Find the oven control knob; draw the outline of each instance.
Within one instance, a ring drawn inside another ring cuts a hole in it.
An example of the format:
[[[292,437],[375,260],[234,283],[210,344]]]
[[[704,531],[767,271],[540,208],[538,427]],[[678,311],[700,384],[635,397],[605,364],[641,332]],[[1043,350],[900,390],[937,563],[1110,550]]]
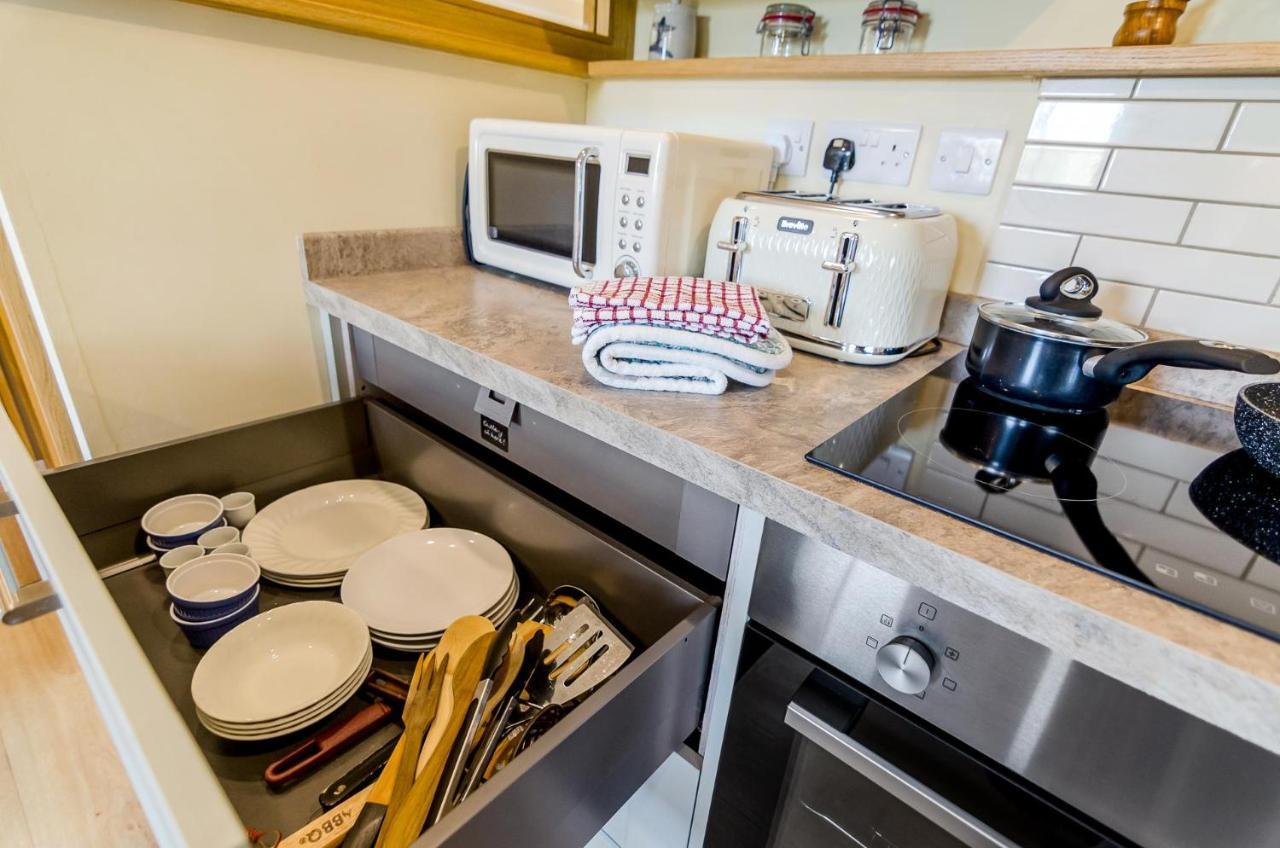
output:
[[[929,685],[935,662],[934,656],[928,647],[919,640],[906,636],[901,636],[890,641],[879,650],[876,657],[877,671],[885,682],[893,689],[907,695],[916,695],[924,691]]]
[[[624,258],[615,266],[614,275],[617,278],[635,277],[639,275],[640,270],[638,264],[632,259],[628,258]]]

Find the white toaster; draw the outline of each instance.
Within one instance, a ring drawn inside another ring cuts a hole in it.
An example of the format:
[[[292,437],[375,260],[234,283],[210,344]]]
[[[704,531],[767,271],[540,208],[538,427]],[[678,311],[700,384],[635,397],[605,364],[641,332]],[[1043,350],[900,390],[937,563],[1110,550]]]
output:
[[[861,364],[886,364],[898,361],[937,335],[957,248],[956,224],[952,216],[932,207],[842,199],[790,192],[745,192],[721,202],[710,229],[704,272],[705,277],[735,281],[755,286],[774,325],[790,339],[794,347],[842,361]]]

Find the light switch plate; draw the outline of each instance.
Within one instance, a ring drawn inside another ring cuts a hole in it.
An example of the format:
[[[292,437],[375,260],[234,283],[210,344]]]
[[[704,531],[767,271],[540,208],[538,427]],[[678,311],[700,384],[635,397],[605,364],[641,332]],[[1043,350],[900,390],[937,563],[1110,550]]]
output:
[[[773,119],[768,122],[766,129],[766,138],[778,150],[785,146],[789,147],[790,155],[788,160],[779,170],[780,175],[802,176],[806,173],[814,128],[814,122],[809,120]]]
[[[852,169],[841,176],[844,181],[875,183],[904,186],[909,184],[918,149],[921,125],[891,124],[845,121],[834,121],[824,126],[826,140],[841,137],[850,139],[855,145],[855,161]]]
[[[1006,134],[1002,129],[949,129],[941,132],[930,178],[930,188],[944,192],[987,195],[991,192]]]

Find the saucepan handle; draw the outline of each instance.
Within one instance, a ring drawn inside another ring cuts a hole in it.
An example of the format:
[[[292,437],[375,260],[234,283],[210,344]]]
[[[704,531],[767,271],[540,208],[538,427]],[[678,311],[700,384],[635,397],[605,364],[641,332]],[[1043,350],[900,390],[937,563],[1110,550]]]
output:
[[[1082,364],[1085,374],[1095,379],[1117,385],[1129,384],[1143,378],[1155,367],[1161,365],[1188,368],[1234,371],[1259,375],[1280,373],[1280,363],[1270,355],[1254,349],[1209,340],[1166,340],[1136,345],[1089,358]]]

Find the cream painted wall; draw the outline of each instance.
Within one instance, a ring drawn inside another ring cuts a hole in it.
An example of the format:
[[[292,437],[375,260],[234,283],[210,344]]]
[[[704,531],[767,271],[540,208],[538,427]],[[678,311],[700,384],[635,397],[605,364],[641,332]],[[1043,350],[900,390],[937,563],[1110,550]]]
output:
[[[1123,17],[1124,0],[917,0],[926,17],[920,32],[924,49],[932,51],[1056,47],[1108,46]],[[1201,43],[1280,40],[1280,0],[1194,0],[1179,22],[1178,41]],[[754,31],[768,0],[691,0],[698,5],[700,56],[756,55],[759,51],[759,37]],[[821,19],[814,52],[837,53],[857,52],[860,36],[861,14],[868,4],[863,0],[803,0]],[[640,0],[637,14],[636,57],[646,57],[655,0]]]
[[[951,288],[971,293],[975,288],[985,260],[987,241],[996,228],[1035,106],[1038,82],[1018,80],[908,81],[686,81],[596,81],[589,88],[587,116],[588,123],[681,130],[741,139],[764,140],[769,118],[801,118],[815,121],[814,141],[805,178],[781,178],[777,187],[825,190],[827,177],[821,166],[821,156],[830,134],[825,125],[832,120],[858,120],[921,124],[924,128],[910,186],[902,187],[844,182],[841,193],[893,201],[907,200],[939,206],[957,217],[961,242]],[[990,127],[1006,129],[1008,133],[997,174],[997,185],[989,197],[933,192],[927,187],[940,129],[950,127]]]
[[[92,450],[97,456],[320,403],[326,396],[317,321],[303,303],[296,239],[304,231],[456,224],[468,122],[477,115],[576,121],[584,118],[585,82],[165,0],[53,0],[37,3],[0,1],[0,192]]]

